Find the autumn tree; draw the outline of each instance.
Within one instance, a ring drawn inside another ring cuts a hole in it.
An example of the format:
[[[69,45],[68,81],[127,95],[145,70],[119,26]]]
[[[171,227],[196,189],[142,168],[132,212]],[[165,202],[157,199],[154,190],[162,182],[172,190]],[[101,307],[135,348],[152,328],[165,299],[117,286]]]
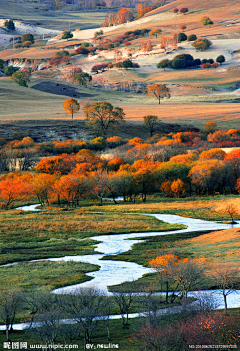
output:
[[[210,41],[207,39],[198,39],[194,41],[192,45],[197,49],[195,50],[199,50],[202,51],[206,50],[212,45],[211,41]]]
[[[160,282],[161,287],[161,291],[163,290],[162,287],[164,283],[166,287],[166,301],[168,304],[169,292],[170,286],[173,281],[173,272],[174,268],[178,261],[177,256],[176,256],[172,254],[167,254],[165,255],[157,256],[156,259],[152,259],[149,263],[149,265],[155,269],[158,274],[159,284]]]
[[[161,99],[165,98],[169,98],[171,97],[170,93],[170,89],[165,86],[167,85],[161,84],[154,84],[147,87],[147,95],[153,96],[157,98],[160,104]]]
[[[149,33],[149,35],[154,35],[157,39],[157,36],[161,34],[162,32],[163,31],[159,28],[158,28],[151,30]]]
[[[150,136],[152,136],[156,127],[158,123],[158,118],[157,116],[149,115],[148,116],[144,116],[143,118],[145,127],[149,130],[150,134]]]
[[[171,185],[171,193],[175,194],[173,195],[177,197],[182,197],[184,195],[186,188],[185,190],[185,186],[181,179],[177,179],[177,180],[172,182]]]
[[[74,113],[78,112],[80,109],[80,105],[77,101],[76,99],[71,98],[66,100],[65,101],[63,107],[62,107],[66,112],[67,113],[72,115],[72,120],[73,118]]]
[[[217,127],[217,124],[214,122],[207,122],[205,125],[205,129],[208,133],[212,133],[216,131]]]
[[[86,124],[92,127],[102,134],[106,134],[107,131],[112,128],[121,123],[124,123],[124,117],[125,115],[122,108],[112,106],[111,104],[105,101],[99,102],[89,103],[84,106],[84,109]]]

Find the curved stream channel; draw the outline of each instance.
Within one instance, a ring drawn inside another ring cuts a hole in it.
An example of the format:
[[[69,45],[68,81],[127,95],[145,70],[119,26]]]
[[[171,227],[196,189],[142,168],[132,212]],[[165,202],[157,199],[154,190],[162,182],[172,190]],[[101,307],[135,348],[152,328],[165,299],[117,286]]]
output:
[[[54,290],[53,293],[68,293],[75,290],[77,288],[90,287],[94,286],[104,291],[109,294],[107,287],[111,285],[119,284],[128,281],[132,281],[138,279],[147,273],[153,272],[152,268],[147,268],[132,262],[101,260],[105,256],[118,254],[129,250],[134,243],[141,242],[144,240],[134,240],[134,238],[145,238],[153,236],[167,235],[172,234],[204,230],[219,230],[232,228],[232,224],[224,224],[211,221],[181,217],[177,215],[163,214],[144,214],[149,216],[153,216],[159,220],[172,224],[182,224],[188,227],[186,229],[162,232],[149,232],[135,233],[108,235],[104,235],[92,237],[93,240],[102,241],[97,246],[96,250],[103,254],[68,256],[57,258],[49,258],[43,260],[58,261],[66,261],[85,262],[100,265],[100,270],[98,271],[87,273],[88,275],[93,277],[93,279],[84,283],[68,286]],[[240,291],[236,291],[228,296],[228,307],[233,308],[240,307]],[[215,300],[217,300],[218,308],[224,308],[223,298],[217,290]],[[18,208],[27,211],[37,211],[36,207],[40,205],[31,205]],[[240,220],[233,226],[236,227],[240,227]],[[189,296],[193,295],[197,292],[190,292]],[[213,291],[209,291],[209,293],[213,293]]]

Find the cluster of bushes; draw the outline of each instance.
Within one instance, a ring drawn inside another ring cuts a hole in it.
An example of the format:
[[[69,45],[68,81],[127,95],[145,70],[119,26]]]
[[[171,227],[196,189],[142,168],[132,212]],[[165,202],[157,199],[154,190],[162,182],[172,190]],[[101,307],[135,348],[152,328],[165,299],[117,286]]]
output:
[[[172,11],[177,14],[180,12],[180,13],[184,14],[188,12],[190,10],[186,7],[181,8],[180,10],[177,8],[176,8]]]
[[[122,44],[126,45],[130,45],[130,42],[133,40],[143,37],[151,31],[147,29],[141,29],[143,30],[138,29],[133,31],[128,31],[126,32],[122,35],[117,37],[109,42],[103,44],[99,44],[97,47],[98,50],[108,50],[113,48],[118,47]]]
[[[80,46],[82,47],[78,47],[75,51],[75,55],[81,54],[84,55],[88,55],[90,53],[94,53],[97,49],[97,47],[90,46],[86,47],[84,46]]]
[[[162,60],[157,64],[157,68],[164,69],[166,68],[181,69],[193,67],[198,67],[202,66],[202,68],[211,68],[209,67],[217,68],[219,62],[220,64],[224,62],[225,62],[225,58],[223,55],[219,55],[216,60],[216,62],[215,63],[213,59],[194,59],[192,55],[188,54],[180,54],[176,56],[175,56],[173,60],[166,59]]]

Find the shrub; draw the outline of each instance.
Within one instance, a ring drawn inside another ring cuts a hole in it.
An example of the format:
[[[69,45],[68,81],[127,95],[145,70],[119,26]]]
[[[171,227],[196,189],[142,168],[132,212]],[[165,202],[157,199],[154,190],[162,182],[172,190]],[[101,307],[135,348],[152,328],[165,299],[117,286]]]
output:
[[[22,44],[20,43],[18,43],[14,45],[14,48],[17,49],[22,47]]]
[[[194,34],[192,34],[188,36],[187,39],[189,41],[193,41],[197,40],[197,36]]]
[[[75,55],[82,54],[82,55],[86,55],[90,52],[89,51],[88,49],[83,47],[80,47],[75,50]]]
[[[209,69],[211,66],[211,64],[207,62],[207,63],[202,64],[202,68],[205,69]]]
[[[201,62],[203,64],[207,63],[209,61],[206,59],[202,59]]]
[[[23,41],[22,47],[25,48],[29,48],[31,46],[32,42],[30,41],[25,41],[24,43]]]
[[[216,69],[218,67],[218,63],[216,62],[215,61],[212,65],[212,67]]]
[[[202,27],[203,26],[205,26],[213,24],[213,22],[209,17],[205,16],[201,18]]]
[[[172,11],[177,14],[179,11],[179,10],[180,9],[176,8]]]
[[[184,14],[188,12],[189,11],[187,7],[184,7],[180,9],[180,13],[183,13]]]
[[[184,30],[188,27],[185,25],[181,25],[180,28],[182,30]]]
[[[220,65],[225,62],[225,56],[221,55],[220,55],[216,58],[216,62],[219,63],[220,63]]]
[[[185,33],[179,33],[177,37],[178,38],[178,42],[186,41],[187,39],[187,37]]]
[[[60,57],[69,56],[69,52],[67,50],[63,50],[58,52],[57,51],[56,56]]]
[[[32,34],[28,33],[29,34],[24,34],[21,38],[22,43],[27,42],[25,41],[30,41],[33,45],[34,41],[34,38]]]
[[[197,39],[197,41],[196,39],[192,45],[197,49],[195,50],[199,50],[202,51],[207,49],[211,46],[212,42],[207,39]]]

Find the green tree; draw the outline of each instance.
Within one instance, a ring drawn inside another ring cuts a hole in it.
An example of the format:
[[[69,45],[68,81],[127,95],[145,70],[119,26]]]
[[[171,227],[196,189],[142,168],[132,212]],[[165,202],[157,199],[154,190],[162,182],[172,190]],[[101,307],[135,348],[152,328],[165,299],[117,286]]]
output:
[[[16,72],[12,75],[12,79],[21,86],[28,87],[27,82],[30,82],[30,74],[29,74],[25,71],[18,71]]]
[[[2,59],[0,59],[0,69],[4,69],[4,60]]]
[[[68,39],[73,37],[73,34],[69,31],[65,30],[67,31],[63,31],[62,34],[62,39],[67,39],[68,41]]]
[[[144,124],[149,130],[151,136],[152,136],[156,126],[158,122],[158,118],[157,116],[149,115],[148,116],[144,116],[143,118],[144,122]]]
[[[6,20],[4,24],[5,27],[10,30],[15,30],[15,25],[13,21],[11,20]]]
[[[79,73],[77,73],[74,77],[74,81],[78,83],[79,85],[83,85],[87,86],[92,80],[92,76],[87,73],[83,72]]]
[[[105,101],[101,101],[103,102],[99,102],[89,103],[85,105],[84,110],[86,122],[86,124],[92,127],[102,134],[106,134],[107,130],[111,129],[112,128],[121,123],[124,123],[124,117],[125,115],[122,109],[118,107],[114,107],[109,103]]]
[[[128,59],[128,60],[123,61],[121,64],[121,66],[127,70],[128,68],[132,68],[133,66],[133,62],[132,61]]]
[[[11,66],[7,66],[6,68],[5,66],[4,73],[6,76],[12,76],[15,72],[19,70],[19,68],[17,67]]]
[[[220,55],[216,58],[216,62],[219,63],[220,63],[220,65],[225,62],[225,56],[221,55]]]
[[[26,42],[24,41],[30,41],[33,45],[34,41],[34,38],[32,34],[28,33],[29,34],[24,34],[21,38],[22,43]]]
[[[165,68],[169,67],[170,61],[167,59],[163,59],[165,60],[161,60],[157,65],[157,68],[162,69],[164,69],[165,72]]]
[[[63,107],[62,107],[67,113],[72,115],[72,120],[73,118],[74,113],[79,111],[80,109],[80,105],[77,101],[76,99],[71,98],[66,100],[65,101]]]

